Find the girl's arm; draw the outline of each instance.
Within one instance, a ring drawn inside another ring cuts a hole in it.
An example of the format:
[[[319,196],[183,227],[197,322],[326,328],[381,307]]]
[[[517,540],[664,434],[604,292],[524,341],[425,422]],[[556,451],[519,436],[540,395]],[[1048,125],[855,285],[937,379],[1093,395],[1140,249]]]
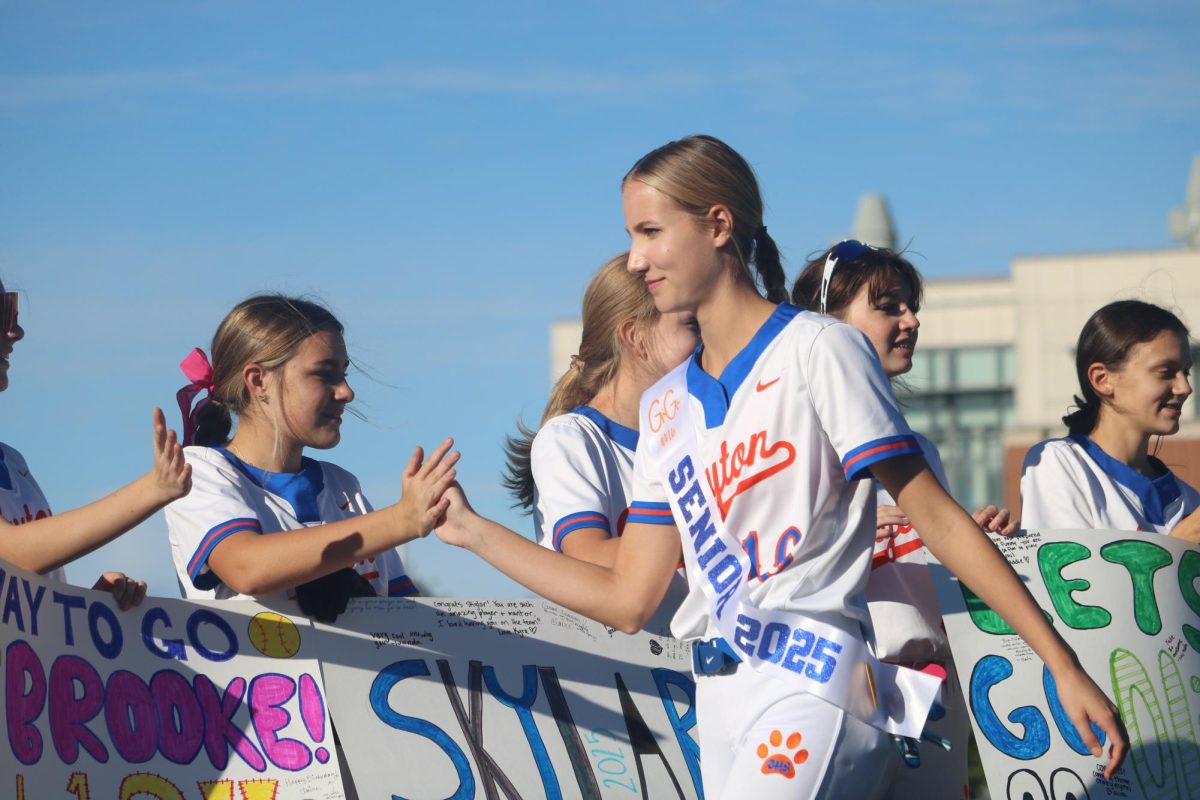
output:
[[[8,529],[15,527],[0,518],[0,557],[28,570],[41,573],[57,568],[98,548],[142,522],[170,502],[186,494],[190,487],[191,467],[186,463],[174,432],[167,429],[161,409],[155,408],[153,414],[153,466],[148,473],[102,499],[79,508],[23,524],[18,531]]]
[[[1048,623],[1034,600],[1011,567],[971,517],[949,497],[919,456],[906,456],[876,463],[871,467],[875,476],[904,509],[908,509],[914,527],[922,532],[922,539],[931,552],[1022,637],[1043,660],[1055,678],[1063,707],[1074,723],[1083,741],[1096,757],[1102,754],[1101,746],[1088,723],[1093,720],[1107,735],[1111,746],[1111,757],[1104,773],[1107,779],[1120,767],[1128,748],[1128,739],[1115,707],[1080,666],[1074,652]]]
[[[554,552],[474,512],[457,484],[445,493],[450,503],[444,519],[437,527],[437,535],[445,542],[468,549],[514,580],[547,599],[626,633],[635,633],[650,619],[665,594],[678,561],[680,546],[677,530],[672,526],[628,523],[620,539],[614,540],[615,558],[611,568],[586,562]]]
[[[597,528],[578,529],[562,542],[561,553],[572,558],[604,567],[611,567],[615,564],[620,540],[611,536],[608,531]]]
[[[402,473],[402,496],[398,502],[386,508],[340,521],[289,531],[287,536],[264,535],[251,531],[239,531],[220,541],[207,557],[208,566],[226,586],[241,594],[256,596],[275,593],[321,577],[403,543],[427,535],[445,511],[449,501],[442,497],[456,476],[453,466],[459,459],[459,452],[447,454],[453,442],[448,438],[424,460],[422,448],[416,448]]]
[[[560,551],[565,555],[603,567],[611,567],[615,565],[621,539],[625,535],[623,531],[620,538],[613,538],[608,532],[597,529],[583,529],[574,533],[564,541]],[[675,564],[677,568],[682,558],[682,548],[676,550]]]

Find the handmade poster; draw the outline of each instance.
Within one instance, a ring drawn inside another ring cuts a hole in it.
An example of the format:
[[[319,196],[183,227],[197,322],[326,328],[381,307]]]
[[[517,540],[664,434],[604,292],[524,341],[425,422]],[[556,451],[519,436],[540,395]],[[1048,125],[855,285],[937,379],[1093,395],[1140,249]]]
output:
[[[500,600],[434,599],[402,600],[355,600],[334,627],[316,625],[331,709],[359,795],[364,798],[588,798],[701,798],[699,759],[689,647],[669,637],[648,634],[624,635],[540,599]]]
[[[1108,781],[1102,775],[1105,762],[1091,757],[1058,701],[1053,678],[1030,648],[996,615],[937,564],[934,577],[960,679],[968,696],[974,731],[992,798],[999,800],[1077,800],[1105,798],[1200,799],[1200,749],[1197,738],[1200,699],[1200,549],[1163,535],[1090,530],[1086,531],[1032,531],[996,542],[1057,630],[1075,650],[1084,668],[1116,703],[1130,735],[1131,752],[1122,768]]]
[[[318,663],[312,656],[313,629],[305,618],[293,618],[250,602],[203,603],[149,598],[137,608],[119,612],[110,595],[50,581],[0,561],[0,668],[7,746],[0,749],[0,797],[33,800],[64,798],[107,800],[266,800],[341,798],[343,793]]]

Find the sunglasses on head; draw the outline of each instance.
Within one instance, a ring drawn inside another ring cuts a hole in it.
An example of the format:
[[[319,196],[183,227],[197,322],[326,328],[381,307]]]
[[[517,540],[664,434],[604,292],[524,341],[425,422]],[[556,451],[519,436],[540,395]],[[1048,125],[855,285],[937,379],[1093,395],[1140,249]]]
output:
[[[0,298],[0,333],[5,334],[13,332],[17,326],[18,312],[18,294],[15,292],[2,292]]]
[[[823,314],[827,313],[827,303],[829,288],[835,267],[840,260],[853,260],[877,248],[857,240],[850,239],[840,242],[831,249],[825,261],[820,289],[820,312]]]

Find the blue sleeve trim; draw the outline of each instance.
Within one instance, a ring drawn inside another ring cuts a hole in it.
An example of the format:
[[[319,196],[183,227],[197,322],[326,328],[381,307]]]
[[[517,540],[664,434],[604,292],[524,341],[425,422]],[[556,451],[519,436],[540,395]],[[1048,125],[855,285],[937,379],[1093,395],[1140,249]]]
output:
[[[556,551],[562,553],[562,543],[567,535],[581,529],[592,528],[602,529],[606,534],[610,533],[610,522],[606,515],[598,512],[578,512],[562,517],[553,527],[553,546]]]
[[[197,583],[198,576],[204,568],[211,553],[215,546],[229,536],[242,531],[249,531],[259,534],[263,533],[258,519],[250,518],[239,518],[225,521],[213,527],[206,533],[188,564],[187,573],[197,589],[205,589]]]
[[[842,459],[842,466],[847,480],[857,480],[870,474],[870,465],[892,458],[923,453],[918,440],[909,433],[870,441],[851,450]]]
[[[674,525],[674,519],[669,504],[665,502],[643,502],[635,501],[630,505],[627,523],[635,523],[661,525]]]

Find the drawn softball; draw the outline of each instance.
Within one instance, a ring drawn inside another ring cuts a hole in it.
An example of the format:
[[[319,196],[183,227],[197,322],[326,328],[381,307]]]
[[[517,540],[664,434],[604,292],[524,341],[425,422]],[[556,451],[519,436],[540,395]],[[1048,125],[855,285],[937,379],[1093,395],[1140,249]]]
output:
[[[299,651],[301,639],[297,626],[287,617],[274,612],[261,612],[253,617],[249,623],[247,632],[251,643],[263,655],[274,658],[288,658],[293,656]]]

